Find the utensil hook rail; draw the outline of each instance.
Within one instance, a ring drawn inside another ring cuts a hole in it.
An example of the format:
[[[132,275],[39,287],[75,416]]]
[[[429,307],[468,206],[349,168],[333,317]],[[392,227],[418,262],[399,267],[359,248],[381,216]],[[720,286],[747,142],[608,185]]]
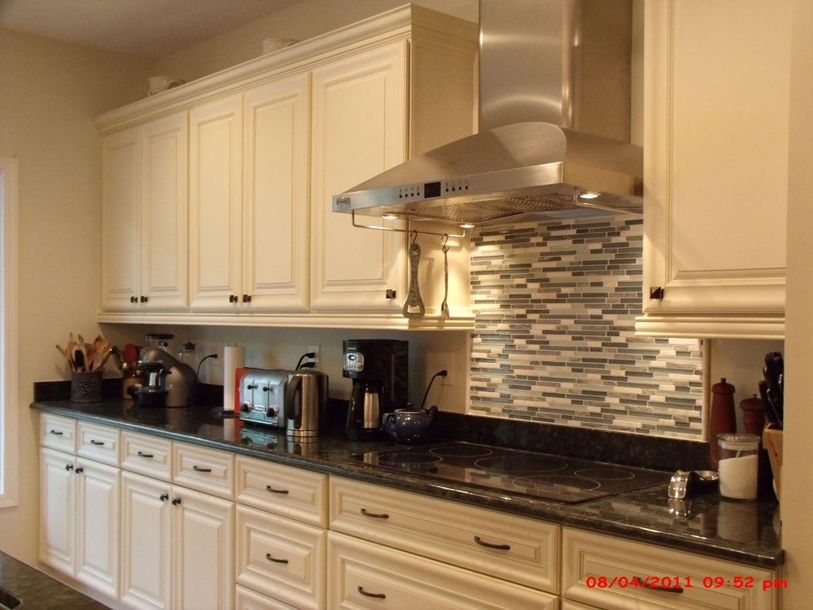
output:
[[[354,227],[359,228],[383,231],[407,233],[412,233],[435,236],[448,239],[451,238],[464,238],[466,235],[466,229],[460,228],[461,232],[457,233],[441,232],[417,229],[412,226],[414,223],[410,222],[409,218],[406,219],[406,228],[392,227],[382,225],[370,224],[361,224],[356,221],[355,209],[351,211],[352,224]]]

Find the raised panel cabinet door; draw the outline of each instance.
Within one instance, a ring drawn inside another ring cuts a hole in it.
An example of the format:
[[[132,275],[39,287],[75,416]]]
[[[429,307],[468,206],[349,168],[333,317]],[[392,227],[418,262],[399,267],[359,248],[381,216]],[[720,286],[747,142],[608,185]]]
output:
[[[235,579],[234,544],[234,503],[176,486],[173,489],[173,568],[173,607],[182,610],[229,610],[233,607]]]
[[[352,226],[350,215],[332,213],[332,196],[341,192],[405,160],[408,141],[407,42],[398,42],[374,50],[362,52],[317,69],[313,73],[313,115],[311,193],[312,260],[311,309],[315,311],[366,312],[398,312],[406,298],[405,235],[398,233],[360,229]],[[387,290],[396,290],[396,298],[387,298]]]
[[[121,601],[131,608],[150,610],[162,610],[170,608],[171,598],[171,573],[172,511],[171,496],[172,488],[170,484],[128,472],[122,473],[121,549]]]
[[[190,164],[189,170],[190,226],[190,309],[200,311],[236,311],[240,308],[238,296],[241,291],[242,168],[243,144],[242,95],[233,95],[192,109],[189,116]]]
[[[737,3],[737,19],[732,21],[727,3],[696,3],[691,0],[647,3],[645,33],[645,168],[644,312],[649,316],[681,314],[688,316],[777,316],[781,319],[784,309],[786,207],[788,176],[788,128],[791,10],[787,4],[747,0]],[[650,288],[664,287],[662,298],[650,298]]]
[[[102,141],[102,249],[100,256],[102,267],[102,309],[108,311],[128,311],[137,309],[140,295],[140,167],[141,159],[139,129],[134,128],[107,136]]]
[[[186,111],[144,125],[141,130],[142,144],[141,283],[143,296],[148,299],[144,304],[144,308],[166,311],[187,309],[188,303],[188,282],[187,278],[188,256],[188,136]]]
[[[74,574],[75,544],[75,456],[50,449],[41,449],[40,462],[40,527],[39,560],[43,563],[70,575]]]
[[[82,458],[76,460],[77,494],[77,529],[76,574],[77,579],[99,591],[114,598],[118,598],[119,544],[119,517],[120,472],[118,468]]]
[[[306,311],[308,307],[308,240],[309,230],[308,185],[309,135],[309,76],[302,75],[293,78],[256,87],[245,93],[245,175],[243,207],[243,293],[251,299],[245,301],[244,309],[248,311]]]

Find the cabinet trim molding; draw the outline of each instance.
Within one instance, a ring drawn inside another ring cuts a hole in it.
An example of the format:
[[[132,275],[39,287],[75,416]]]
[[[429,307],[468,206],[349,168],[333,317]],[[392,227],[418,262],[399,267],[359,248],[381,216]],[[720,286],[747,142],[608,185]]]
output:
[[[641,336],[663,337],[710,338],[780,339],[784,339],[785,321],[784,316],[770,317],[691,316],[673,315],[645,315],[635,318],[635,334]]]

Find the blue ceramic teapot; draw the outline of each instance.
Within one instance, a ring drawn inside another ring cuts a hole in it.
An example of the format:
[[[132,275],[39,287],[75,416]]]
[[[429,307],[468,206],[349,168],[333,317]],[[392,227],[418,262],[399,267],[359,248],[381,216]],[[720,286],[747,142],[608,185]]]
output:
[[[435,405],[427,409],[397,409],[393,412],[385,413],[382,418],[382,427],[396,442],[409,444],[422,442],[428,439],[431,429],[431,425],[438,410]]]

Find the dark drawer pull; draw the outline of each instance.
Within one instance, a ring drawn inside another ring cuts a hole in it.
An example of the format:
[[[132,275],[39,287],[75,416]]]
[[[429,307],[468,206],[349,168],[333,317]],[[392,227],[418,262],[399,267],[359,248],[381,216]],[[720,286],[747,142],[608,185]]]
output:
[[[193,465],[193,470],[197,472],[201,472],[206,473],[212,472],[212,468],[203,468],[196,466],[198,465]]]
[[[648,582],[646,578],[635,577],[634,580],[639,584],[637,585],[649,590],[673,593],[681,594],[685,591],[683,587],[664,587],[652,584]]]
[[[478,536],[474,536],[474,541],[479,545],[491,549],[508,551],[511,547],[507,544],[497,544],[491,543],[484,541]]]
[[[106,444],[102,441],[99,441],[91,439],[90,442],[92,444],[98,446],[103,446]]]
[[[170,502],[175,506],[179,505],[182,503],[182,499],[180,497],[176,497]]]
[[[59,436],[63,436],[64,434],[64,432],[51,429],[49,432],[50,434]]]
[[[137,456],[144,458],[152,459],[154,458],[154,454],[145,453],[141,451],[137,451]]]
[[[266,485],[266,489],[268,492],[278,494],[285,495],[289,494],[289,490],[283,489],[277,489],[273,488],[269,485]]]
[[[82,467],[77,467],[74,472],[77,474],[80,474],[84,472],[84,468]]]
[[[380,599],[385,599],[386,595],[382,593],[372,593],[365,591],[363,587],[362,586],[358,586],[358,592],[363,595],[367,597],[375,598]]]
[[[165,493],[164,493],[160,495],[159,498],[162,502],[166,502],[169,498],[169,495]]]
[[[71,464],[66,464],[65,467],[66,471],[70,471],[74,470],[74,466]]]
[[[287,564],[290,562],[286,559],[281,559],[275,558],[270,555],[270,553],[266,553],[266,559],[272,562],[282,564]]]
[[[362,515],[372,518],[380,519],[384,520],[389,518],[389,515],[385,513],[374,513],[368,512],[365,508],[361,508],[360,511]]]

